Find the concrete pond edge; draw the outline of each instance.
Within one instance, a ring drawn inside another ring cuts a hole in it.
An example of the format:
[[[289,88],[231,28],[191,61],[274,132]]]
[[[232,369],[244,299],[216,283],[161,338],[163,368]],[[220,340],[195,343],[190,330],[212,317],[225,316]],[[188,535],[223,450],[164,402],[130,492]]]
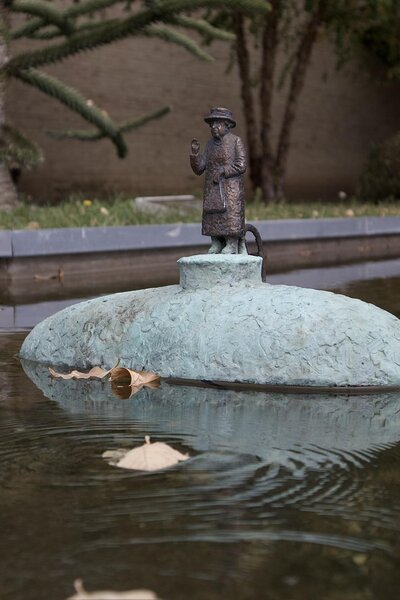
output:
[[[199,222],[188,224],[150,225],[111,227],[91,227],[27,230],[0,230],[0,258],[33,257],[54,255],[156,249],[180,248],[184,249],[193,246],[207,246],[209,242],[208,238],[202,236]],[[256,225],[264,241],[274,242],[325,239],[400,235],[400,217],[353,217],[351,218],[304,219],[256,221]]]

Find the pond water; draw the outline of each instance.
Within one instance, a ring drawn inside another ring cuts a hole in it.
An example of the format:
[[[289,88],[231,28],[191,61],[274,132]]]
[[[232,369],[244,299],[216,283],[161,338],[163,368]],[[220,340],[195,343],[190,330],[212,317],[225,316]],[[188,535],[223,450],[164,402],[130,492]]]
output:
[[[72,581],[80,576],[89,590],[149,588],[165,600],[254,600],[343,600],[398,599],[400,578],[400,393],[390,393],[373,396],[291,395],[242,392],[162,384],[159,389],[144,389],[125,401],[114,396],[107,382],[51,381],[44,370],[24,364],[27,376],[15,356],[27,331],[0,333],[0,507],[1,555],[0,598],[18,600],[63,600],[73,593]],[[386,262],[273,276],[273,280],[324,287],[372,302],[400,316],[400,262]],[[109,466],[102,457],[104,450],[141,445],[145,434],[190,454],[190,459],[170,469],[154,473],[129,472]]]

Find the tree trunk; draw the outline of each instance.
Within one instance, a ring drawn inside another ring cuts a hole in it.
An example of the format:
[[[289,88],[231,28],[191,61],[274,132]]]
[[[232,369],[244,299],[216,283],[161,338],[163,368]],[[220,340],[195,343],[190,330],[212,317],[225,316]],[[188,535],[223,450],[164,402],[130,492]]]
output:
[[[5,123],[5,98],[7,78],[5,68],[8,61],[8,11],[6,5],[5,0],[0,0],[0,151],[4,146],[4,135],[3,131]],[[0,210],[8,210],[16,206],[17,202],[17,193],[9,172],[7,165],[2,161],[0,161]]]
[[[239,70],[241,86],[241,94],[243,109],[245,120],[247,144],[249,156],[250,176],[253,188],[253,191],[261,185],[260,170],[260,154],[257,133],[257,126],[251,85],[250,58],[248,50],[244,24],[244,16],[237,12],[234,16],[234,29],[236,36],[235,46]]]
[[[310,60],[313,47],[317,38],[318,28],[321,22],[321,14],[318,7],[311,17],[305,28],[304,32],[301,38],[297,52],[295,65],[291,77],[288,95],[285,108],[279,139],[275,167],[276,182],[275,182],[277,198],[281,200],[284,196],[284,181],[285,177],[293,123],[295,118],[299,99],[302,90],[304,86],[306,73]]]
[[[271,140],[272,126],[272,104],[277,47],[278,47],[278,27],[281,10],[281,4],[282,0],[271,0],[271,11],[265,16],[265,20],[262,38],[262,57],[260,73],[261,84],[260,91],[261,130],[260,134],[262,150],[261,163],[261,186],[263,201],[266,203],[275,199],[274,172],[274,160]]]

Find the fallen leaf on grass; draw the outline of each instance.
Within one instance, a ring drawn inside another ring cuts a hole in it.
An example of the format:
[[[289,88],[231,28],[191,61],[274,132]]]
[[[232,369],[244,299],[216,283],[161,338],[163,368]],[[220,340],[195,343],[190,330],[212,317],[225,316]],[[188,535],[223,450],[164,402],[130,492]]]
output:
[[[32,230],[39,229],[40,227],[40,226],[39,222],[35,221],[29,221],[25,227],[25,229]]]
[[[99,367],[93,367],[90,371],[86,373],[78,371],[79,370],[74,370],[69,373],[59,373],[55,371],[49,367],[49,371],[53,377],[67,380],[70,379],[80,379],[99,378],[101,379],[111,372],[107,371]]]
[[[150,443],[150,437],[145,435],[145,444],[129,451],[121,449],[103,452],[103,457],[108,461],[110,465],[132,470],[149,471],[154,471],[173,466],[189,458],[189,454],[183,454],[173,448],[167,444],[160,442]]]
[[[149,590],[132,590],[124,592],[120,592],[108,590],[89,592],[84,589],[82,581],[79,579],[74,582],[76,593],[66,600],[158,600],[156,594]]]
[[[353,555],[352,559],[355,565],[360,566],[360,567],[365,565],[367,563],[368,559],[368,556],[369,555],[360,553],[358,554]]]

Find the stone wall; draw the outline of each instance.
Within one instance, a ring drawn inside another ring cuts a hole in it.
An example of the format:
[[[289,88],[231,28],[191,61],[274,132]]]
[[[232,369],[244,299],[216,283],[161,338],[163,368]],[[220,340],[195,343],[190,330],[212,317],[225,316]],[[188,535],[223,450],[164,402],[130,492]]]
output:
[[[38,201],[62,198],[68,190],[84,190],[88,193],[104,189],[125,191],[134,195],[191,192],[201,189],[202,181],[191,173],[188,162],[189,142],[194,135],[204,142],[208,136],[208,128],[201,120],[211,106],[227,106],[233,109],[238,121],[237,134],[244,136],[237,74],[235,70],[226,76],[229,47],[223,43],[215,43],[210,50],[217,60],[213,63],[203,63],[180,48],[160,41],[137,38],[68,60],[62,67],[58,66],[46,70],[56,75],[62,73],[63,80],[76,87],[117,120],[136,117],[170,103],[174,107],[171,114],[128,135],[129,155],[125,160],[119,160],[109,140],[93,143],[53,140],[46,135],[45,130],[87,127],[79,117],[75,117],[55,101],[20,83],[12,83],[8,96],[8,112],[10,119],[43,147],[46,158],[44,166],[36,172],[23,175],[20,188]],[[366,74],[353,67],[339,73],[335,69],[335,57],[327,42],[322,42],[316,47],[294,130],[287,180],[287,192],[291,198],[335,198],[339,190],[353,191],[370,143],[381,139],[400,128],[399,102],[400,90],[373,83]],[[274,116],[279,119],[283,106],[281,94],[274,105]]]

